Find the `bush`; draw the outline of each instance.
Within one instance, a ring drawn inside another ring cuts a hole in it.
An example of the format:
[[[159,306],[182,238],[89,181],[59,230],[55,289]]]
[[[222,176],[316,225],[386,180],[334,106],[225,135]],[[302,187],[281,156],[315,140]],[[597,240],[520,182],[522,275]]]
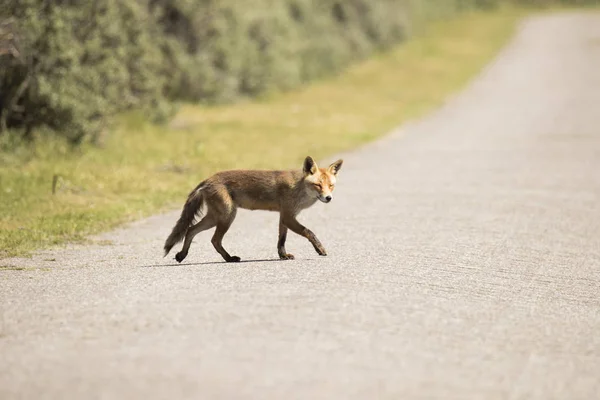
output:
[[[0,128],[19,128],[27,138],[37,127],[49,127],[75,143],[79,143],[88,135],[98,134],[106,122],[106,117],[127,109],[149,107],[159,109],[163,106],[162,93],[164,83],[160,73],[163,63],[160,47],[154,46],[152,24],[147,8],[137,3],[114,0],[98,0],[94,2],[24,0],[4,0],[1,10],[6,43],[15,51],[0,53],[0,60],[3,67],[0,71]]]
[[[285,90],[326,75],[334,74],[349,64],[395,44],[409,35],[411,30],[429,20],[473,8],[486,9],[510,0],[131,0],[98,0],[91,2],[72,0],[3,0],[0,9],[0,134],[10,129],[29,139],[39,127],[50,128],[74,143],[96,135],[103,129],[109,116],[131,108],[146,109],[156,119],[168,115],[168,100],[187,100],[209,102],[224,102],[275,90]],[[551,0],[513,0],[523,4],[549,4]],[[599,0],[562,0],[572,4],[597,4]]]
[[[402,0],[349,0],[345,1],[325,0],[269,0],[240,2],[233,0],[210,1],[182,0],[154,0],[150,5],[153,12],[157,15],[166,35],[166,53],[175,75],[168,85],[168,91],[173,97],[190,100],[229,101],[239,96],[251,96],[274,89],[287,89],[312,79],[333,73],[353,61],[367,56],[377,49],[384,48],[402,39],[405,35],[406,8]]]

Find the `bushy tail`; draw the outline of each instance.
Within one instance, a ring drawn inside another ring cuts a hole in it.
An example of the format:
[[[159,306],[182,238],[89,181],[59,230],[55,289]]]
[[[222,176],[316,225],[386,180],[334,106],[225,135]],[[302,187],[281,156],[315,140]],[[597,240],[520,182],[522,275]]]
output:
[[[183,240],[188,229],[198,215],[199,217],[201,213],[201,207],[204,200],[202,190],[205,182],[201,182],[189,195],[184,206],[180,217],[166,241],[164,245],[165,256],[169,253],[173,246]]]

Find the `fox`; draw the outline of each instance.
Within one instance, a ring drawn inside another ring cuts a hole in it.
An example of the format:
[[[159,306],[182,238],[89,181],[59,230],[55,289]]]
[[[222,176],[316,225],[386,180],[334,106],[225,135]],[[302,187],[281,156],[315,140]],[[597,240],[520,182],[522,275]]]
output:
[[[175,256],[175,260],[180,263],[187,257],[192,241],[198,233],[216,227],[211,241],[215,249],[226,262],[241,262],[240,257],[230,255],[223,247],[222,240],[236,217],[237,209],[260,210],[279,212],[279,232],[277,246],[279,258],[283,260],[293,260],[294,256],[286,251],[285,245],[288,229],[305,238],[311,243],[318,255],[327,256],[326,250],[314,233],[296,220],[299,213],[315,204],[318,200],[324,203],[331,202],[338,174],[343,163],[342,159],[335,161],[326,168],[319,168],[312,156],[306,156],[301,169],[293,170],[231,170],[218,172],[198,184],[189,194],[180,215],[164,245],[165,258],[175,245],[183,240],[183,247]]]

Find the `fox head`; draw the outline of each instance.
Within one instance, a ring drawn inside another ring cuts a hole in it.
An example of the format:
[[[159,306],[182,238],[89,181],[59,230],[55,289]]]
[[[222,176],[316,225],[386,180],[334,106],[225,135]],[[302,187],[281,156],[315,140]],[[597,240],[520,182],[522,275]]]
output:
[[[303,164],[304,182],[309,192],[313,194],[316,198],[325,203],[330,202],[333,198],[332,193],[335,187],[337,174],[341,168],[343,162],[342,158],[336,161],[326,168],[319,168],[311,156],[307,156]]]

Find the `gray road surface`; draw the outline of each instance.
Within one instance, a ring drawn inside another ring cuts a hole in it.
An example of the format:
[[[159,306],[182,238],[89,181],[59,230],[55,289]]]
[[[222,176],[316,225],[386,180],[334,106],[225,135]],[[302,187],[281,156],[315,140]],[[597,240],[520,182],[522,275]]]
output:
[[[334,202],[309,209],[301,219],[319,235],[330,255],[320,259],[307,241],[291,235],[287,248],[299,259],[287,262],[276,261],[277,215],[263,212],[240,212],[224,244],[230,252],[252,262],[226,265],[212,248],[209,233],[200,234],[183,266],[162,258],[161,246],[180,211],[154,217],[99,237],[112,240],[114,245],[72,246],[65,250],[43,252],[28,260],[3,260],[24,270],[0,270],[0,399],[373,399],[600,399],[600,15],[563,14],[528,19],[513,42],[471,85],[435,113],[345,157]]]

